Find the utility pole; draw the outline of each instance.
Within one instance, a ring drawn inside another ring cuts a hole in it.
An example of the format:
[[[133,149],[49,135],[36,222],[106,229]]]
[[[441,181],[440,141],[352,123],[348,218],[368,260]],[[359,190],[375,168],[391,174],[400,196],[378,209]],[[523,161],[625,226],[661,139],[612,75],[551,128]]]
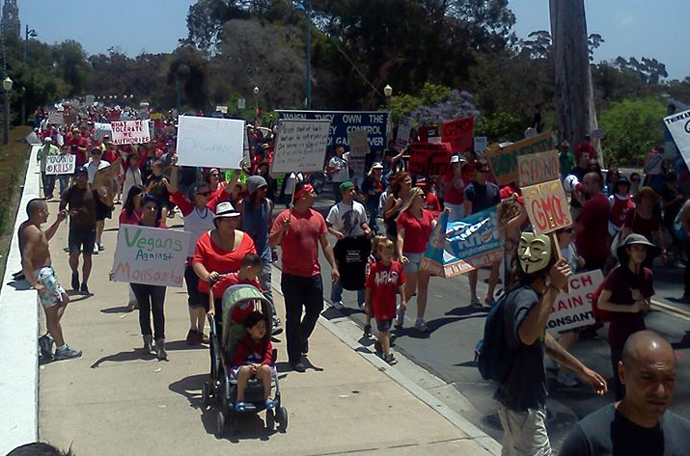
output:
[[[311,101],[311,0],[306,0],[306,13],[307,25],[306,48],[306,91],[307,109],[311,109],[312,106]]]

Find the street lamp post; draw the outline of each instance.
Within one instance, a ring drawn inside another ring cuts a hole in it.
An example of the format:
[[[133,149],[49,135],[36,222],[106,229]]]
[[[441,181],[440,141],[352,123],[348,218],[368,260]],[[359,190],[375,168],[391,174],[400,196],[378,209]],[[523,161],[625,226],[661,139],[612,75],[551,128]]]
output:
[[[391,97],[393,92],[393,89],[390,85],[386,85],[383,90],[384,90],[384,94],[386,98],[386,102],[387,110],[390,110]]]
[[[3,88],[5,92],[5,112],[4,133],[4,137],[3,141],[4,145],[9,144],[9,136],[10,114],[10,104],[9,93],[13,85],[13,81],[7,76],[2,82]]]

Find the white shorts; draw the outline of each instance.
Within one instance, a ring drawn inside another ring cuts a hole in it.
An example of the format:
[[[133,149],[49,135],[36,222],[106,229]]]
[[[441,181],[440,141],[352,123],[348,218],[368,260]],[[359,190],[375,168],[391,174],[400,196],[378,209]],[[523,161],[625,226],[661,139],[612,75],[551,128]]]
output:
[[[500,403],[497,403],[497,410],[501,424],[504,430],[502,456],[552,456],[552,451],[546,429],[546,413],[544,409],[529,409],[526,411],[519,411],[509,410]]]
[[[63,295],[66,293],[62,286],[59,285],[56,274],[53,268],[49,266],[46,266],[34,271],[34,276],[37,282],[41,284],[44,288],[43,294],[38,294],[42,305],[46,309],[62,303],[63,301]]]

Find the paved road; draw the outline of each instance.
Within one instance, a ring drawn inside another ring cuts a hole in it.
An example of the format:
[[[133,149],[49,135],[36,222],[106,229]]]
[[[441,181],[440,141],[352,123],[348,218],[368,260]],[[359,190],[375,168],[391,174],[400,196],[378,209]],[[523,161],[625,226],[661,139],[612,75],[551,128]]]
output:
[[[474,405],[475,411],[465,412],[465,417],[500,442],[502,433],[494,407],[493,394],[496,387],[481,379],[473,359],[475,345],[482,336],[486,313],[469,307],[469,286],[466,278],[461,276],[448,279],[431,278],[426,319],[431,333],[425,337],[412,328],[416,310],[413,299],[408,311],[406,327],[397,332],[396,347],[398,351],[456,388]],[[690,417],[690,367],[686,358],[690,344],[690,305],[674,298],[682,295],[682,271],[659,267],[655,271],[656,301],[679,312],[672,314],[656,305],[646,319],[648,327],[662,334],[674,344],[679,358],[678,387],[672,409],[684,416]],[[558,447],[569,427],[582,417],[613,401],[613,396],[595,397],[586,386],[571,388],[561,387],[549,376],[550,398],[547,405],[549,419],[548,426],[553,445]],[[583,341],[574,347],[573,352],[587,365],[607,377],[611,376],[609,348],[606,342],[606,329],[601,329],[595,339]],[[365,315],[357,309],[355,292],[346,292],[342,295],[346,308],[342,312],[363,327]],[[330,295],[330,269],[323,257],[320,264],[325,265],[322,271],[326,300]],[[487,290],[482,280],[488,277],[488,271],[480,271],[479,295],[484,296]],[[325,213],[330,201],[320,197],[316,208]],[[331,308],[325,311],[325,317],[336,316],[341,313]]]

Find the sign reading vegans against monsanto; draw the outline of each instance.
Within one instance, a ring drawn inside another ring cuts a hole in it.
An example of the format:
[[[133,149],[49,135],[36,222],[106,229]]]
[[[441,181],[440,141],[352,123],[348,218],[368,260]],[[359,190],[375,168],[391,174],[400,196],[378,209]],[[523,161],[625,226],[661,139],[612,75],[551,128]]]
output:
[[[112,133],[111,142],[116,145],[149,143],[151,139],[149,128],[149,124],[147,120],[132,120],[130,121],[115,121],[111,122]]]
[[[663,118],[664,122],[681,154],[687,166],[690,167],[690,110],[689,110]]]
[[[557,150],[519,156],[517,157],[518,163],[519,186],[526,186],[548,181],[559,179],[560,175],[560,164]]]
[[[548,234],[555,231],[572,225],[572,220],[571,215],[563,187],[560,180],[555,180],[521,188],[528,216],[534,230],[535,234]]]
[[[319,171],[323,169],[330,126],[330,120],[299,120],[293,121],[279,120],[273,158],[271,165],[271,173],[275,175],[282,173]]]
[[[547,330],[554,335],[561,332],[591,325],[595,323],[592,307],[592,297],[594,293],[603,280],[603,276],[600,270],[596,270],[573,275],[569,278],[569,293],[560,292],[553,304],[547,325]]]
[[[54,155],[46,156],[46,162],[45,173],[48,175],[57,175],[74,174],[76,163],[76,155],[66,154],[64,155]]]
[[[163,229],[132,225],[122,225],[119,232],[117,247],[115,254],[112,277],[112,281],[162,286],[182,287],[184,282],[184,273],[189,245],[190,232]]]
[[[547,151],[553,149],[552,138],[550,131],[528,139],[522,140],[504,148],[486,150],[485,155],[491,166],[497,184],[501,186],[518,182],[518,170],[517,157],[524,155]]]

